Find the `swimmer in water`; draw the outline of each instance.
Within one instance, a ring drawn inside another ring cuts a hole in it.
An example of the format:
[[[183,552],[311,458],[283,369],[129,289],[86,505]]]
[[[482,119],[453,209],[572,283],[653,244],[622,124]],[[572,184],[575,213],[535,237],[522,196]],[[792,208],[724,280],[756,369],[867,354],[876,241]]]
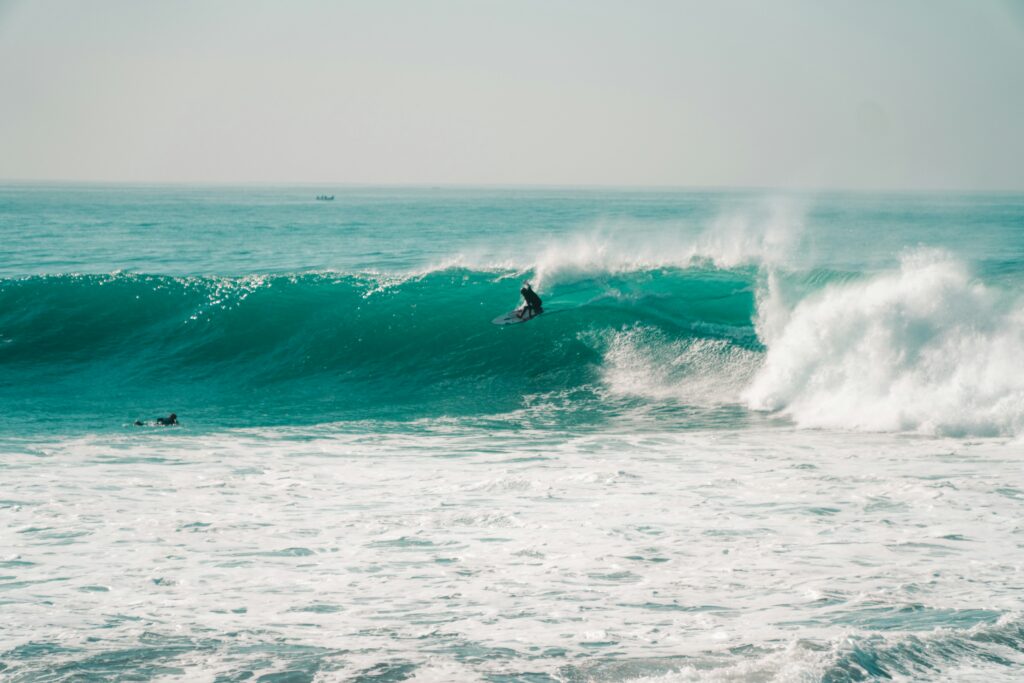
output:
[[[172,413],[167,417],[160,417],[155,420],[153,424],[160,426],[175,426],[179,425],[176,414]],[[137,419],[134,423],[135,426],[145,426],[145,423]]]

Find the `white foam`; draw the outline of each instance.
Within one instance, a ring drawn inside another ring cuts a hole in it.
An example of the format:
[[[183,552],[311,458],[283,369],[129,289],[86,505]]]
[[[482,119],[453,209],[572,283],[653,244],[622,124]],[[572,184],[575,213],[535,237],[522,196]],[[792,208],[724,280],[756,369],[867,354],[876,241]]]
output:
[[[4,452],[7,507],[0,508],[1,555],[26,561],[4,569],[6,601],[0,634],[6,650],[27,643],[60,643],[70,651],[9,660],[11,677],[31,678],[97,655],[170,645],[163,663],[190,679],[253,667],[254,678],[318,658],[346,679],[398,663],[415,665],[418,681],[471,680],[529,672],[561,678],[569,666],[606,681],[602,666],[624,664],[610,680],[659,674],[668,666],[693,666],[660,680],[819,680],[808,674],[837,659],[827,644],[843,644],[849,617],[916,604],[935,608],[935,623],[948,623],[944,610],[1017,610],[1019,559],[1011,553],[1024,501],[1004,487],[1019,470],[1018,450],[993,441],[971,445],[944,439],[780,429],[700,432],[622,427],[576,433],[480,429],[449,421],[439,429],[353,425],[255,429],[194,436],[185,431],[99,435],[34,445],[29,452]],[[791,647],[795,626],[817,648]],[[1014,681],[1015,669],[1004,667],[989,680]],[[205,645],[190,654],[181,651],[182,639]],[[909,619],[907,627],[931,631],[932,625]]]
[[[805,206],[790,197],[768,197],[755,204],[723,211],[706,225],[696,226],[683,222],[639,223],[608,223],[548,243],[538,254],[534,265],[535,285],[595,273],[614,274],[669,267],[687,268],[697,264],[705,264],[720,268],[732,268],[750,265],[777,265],[788,262],[803,234]]]
[[[777,265],[789,261],[803,235],[805,205],[794,197],[771,196],[739,205],[731,205],[709,220],[697,222],[684,219],[651,221],[631,219],[604,219],[525,248],[511,249],[506,244],[496,248],[490,238],[488,245],[467,245],[458,253],[409,273],[412,278],[457,267],[518,277],[529,276],[535,289],[584,276],[620,274],[669,267],[685,268],[698,264],[721,268],[731,268],[750,265]]]
[[[759,364],[759,353],[732,345],[728,340],[701,338],[671,340],[653,327],[636,326],[613,332],[609,335],[602,365],[604,382],[612,393],[658,399],[678,399],[690,405],[715,405],[738,401],[742,389],[746,386]]]
[[[905,255],[898,269],[861,281],[835,285],[797,304],[790,312],[768,293],[760,300],[759,334],[768,347],[766,362],[744,395],[752,409],[783,411],[802,426],[882,431],[910,430],[938,434],[1017,435],[1024,427],[1024,374],[1019,369],[1024,350],[1024,315],[1019,302],[1006,301],[1008,296],[972,280],[965,266],[944,252],[918,251]]]

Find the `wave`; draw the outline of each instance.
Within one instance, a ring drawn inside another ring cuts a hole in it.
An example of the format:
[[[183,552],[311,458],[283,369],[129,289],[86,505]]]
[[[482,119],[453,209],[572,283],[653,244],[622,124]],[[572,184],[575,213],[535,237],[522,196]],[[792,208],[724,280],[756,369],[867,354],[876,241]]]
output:
[[[173,400],[252,413],[316,419],[500,412],[522,407],[523,396],[598,385],[609,332],[640,325],[659,330],[669,338],[720,338],[728,345],[757,346],[751,319],[754,307],[753,272],[706,270],[660,270],[566,280],[544,288],[546,316],[527,325],[499,328],[489,321],[517,305],[519,284],[514,272],[449,268],[410,275],[316,273],[232,278],[173,277],[135,274],[38,276],[0,282],[0,359],[17,385],[42,390],[50,386],[62,414],[76,409],[61,397],[73,392],[91,402],[119,395],[121,401],[156,407]]]
[[[974,280],[964,265],[943,252],[921,251],[905,254],[898,270],[828,287],[789,306],[777,285],[761,294],[758,332],[768,349],[763,365],[744,395],[750,408],[784,412],[802,426],[887,431],[909,431],[953,435],[1015,435],[1024,428],[1024,375],[1018,370],[1024,347],[1024,312],[1017,297]]]
[[[483,348],[465,343],[465,335],[486,333],[486,339],[498,339],[503,331],[481,324],[519,304],[519,283],[512,274],[450,268],[411,275],[313,273],[296,275],[266,275],[231,278],[179,277],[131,274],[37,276],[0,281],[0,297],[5,359],[27,361],[147,351],[154,348],[181,361],[197,362],[268,351],[301,350],[305,356],[328,356],[339,366],[348,367],[374,358],[358,356],[358,346],[384,357],[393,349],[421,359],[458,352],[466,361]],[[752,272],[697,270],[652,271],[570,281],[545,290],[546,319],[572,320],[584,328],[607,326],[620,321],[630,324],[652,323],[684,335],[704,334],[754,338]],[[549,327],[533,325],[536,333]],[[496,349],[485,344],[487,356]]]
[[[704,262],[661,266],[597,258],[583,251],[575,258],[548,259],[533,269],[447,267],[399,275],[320,272],[223,278],[131,274],[38,276],[0,280],[0,361],[9,379],[0,388],[5,410],[79,415],[86,410],[170,409],[208,411],[219,424],[503,414],[542,404],[545,411],[575,416],[644,405],[728,406],[786,416],[799,426],[944,434],[1017,435],[1024,431],[1024,376],[1014,370],[1024,348],[1024,313],[1012,292],[979,282],[958,260],[939,252],[909,252],[896,270],[871,274],[824,270],[795,271],[763,263],[728,267]],[[546,316],[527,325],[499,328],[489,321],[518,304],[519,277],[533,277],[545,299]],[[38,399],[24,402],[28,390]]]

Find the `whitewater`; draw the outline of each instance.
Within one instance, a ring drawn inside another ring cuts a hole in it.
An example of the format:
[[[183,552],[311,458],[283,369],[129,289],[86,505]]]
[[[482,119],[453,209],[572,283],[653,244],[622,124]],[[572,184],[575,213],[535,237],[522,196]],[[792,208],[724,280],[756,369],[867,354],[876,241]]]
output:
[[[707,681],[1018,680],[1024,663],[1022,514],[1024,510],[1024,195],[882,194],[428,188],[196,187],[12,184],[0,188],[0,563],[0,675],[4,680],[413,681]],[[502,329],[489,321],[515,306],[524,280],[543,296],[546,313],[530,323]],[[172,412],[183,424],[169,429],[133,425]]]

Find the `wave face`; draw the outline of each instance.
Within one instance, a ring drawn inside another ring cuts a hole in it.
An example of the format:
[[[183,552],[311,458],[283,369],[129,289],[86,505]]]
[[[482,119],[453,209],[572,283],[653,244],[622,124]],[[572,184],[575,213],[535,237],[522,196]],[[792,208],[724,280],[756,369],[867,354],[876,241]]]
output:
[[[207,419],[235,425],[268,419],[398,419],[441,414],[490,414],[522,408],[524,396],[600,390],[606,355],[622,366],[624,337],[658,336],[654,344],[686,344],[694,356],[751,352],[760,348],[752,323],[754,310],[753,271],[656,270],[562,282],[544,291],[547,314],[531,324],[500,329],[489,320],[517,304],[519,282],[508,273],[446,269],[402,278],[328,273],[227,278],[183,278],[126,274],[102,276],[44,276],[5,280],[0,288],[0,361],[13,372],[10,387],[31,383],[52,389],[46,398],[56,415],[92,419],[75,408],[80,402],[118,414],[130,410],[168,411],[186,403]]]
[[[5,388],[39,386],[35,401],[22,406],[26,415],[108,421],[170,411],[184,405],[196,420],[224,425],[515,414],[514,419],[543,424],[603,417],[634,407],[667,406],[694,410],[692,426],[702,427],[726,417],[784,414],[801,426],[952,434],[1015,435],[1024,427],[1024,378],[1013,369],[1024,350],[1024,318],[1010,293],[975,281],[964,265],[941,251],[908,252],[898,268],[870,275],[822,270],[793,273],[761,265],[721,268],[697,260],[690,267],[547,269],[543,287],[547,314],[531,324],[501,329],[488,321],[516,305],[520,274],[513,271],[445,268],[399,277],[329,273],[212,278],[126,274],[39,276],[5,280],[0,288],[0,358],[12,378]],[[533,406],[528,417],[515,412]]]

